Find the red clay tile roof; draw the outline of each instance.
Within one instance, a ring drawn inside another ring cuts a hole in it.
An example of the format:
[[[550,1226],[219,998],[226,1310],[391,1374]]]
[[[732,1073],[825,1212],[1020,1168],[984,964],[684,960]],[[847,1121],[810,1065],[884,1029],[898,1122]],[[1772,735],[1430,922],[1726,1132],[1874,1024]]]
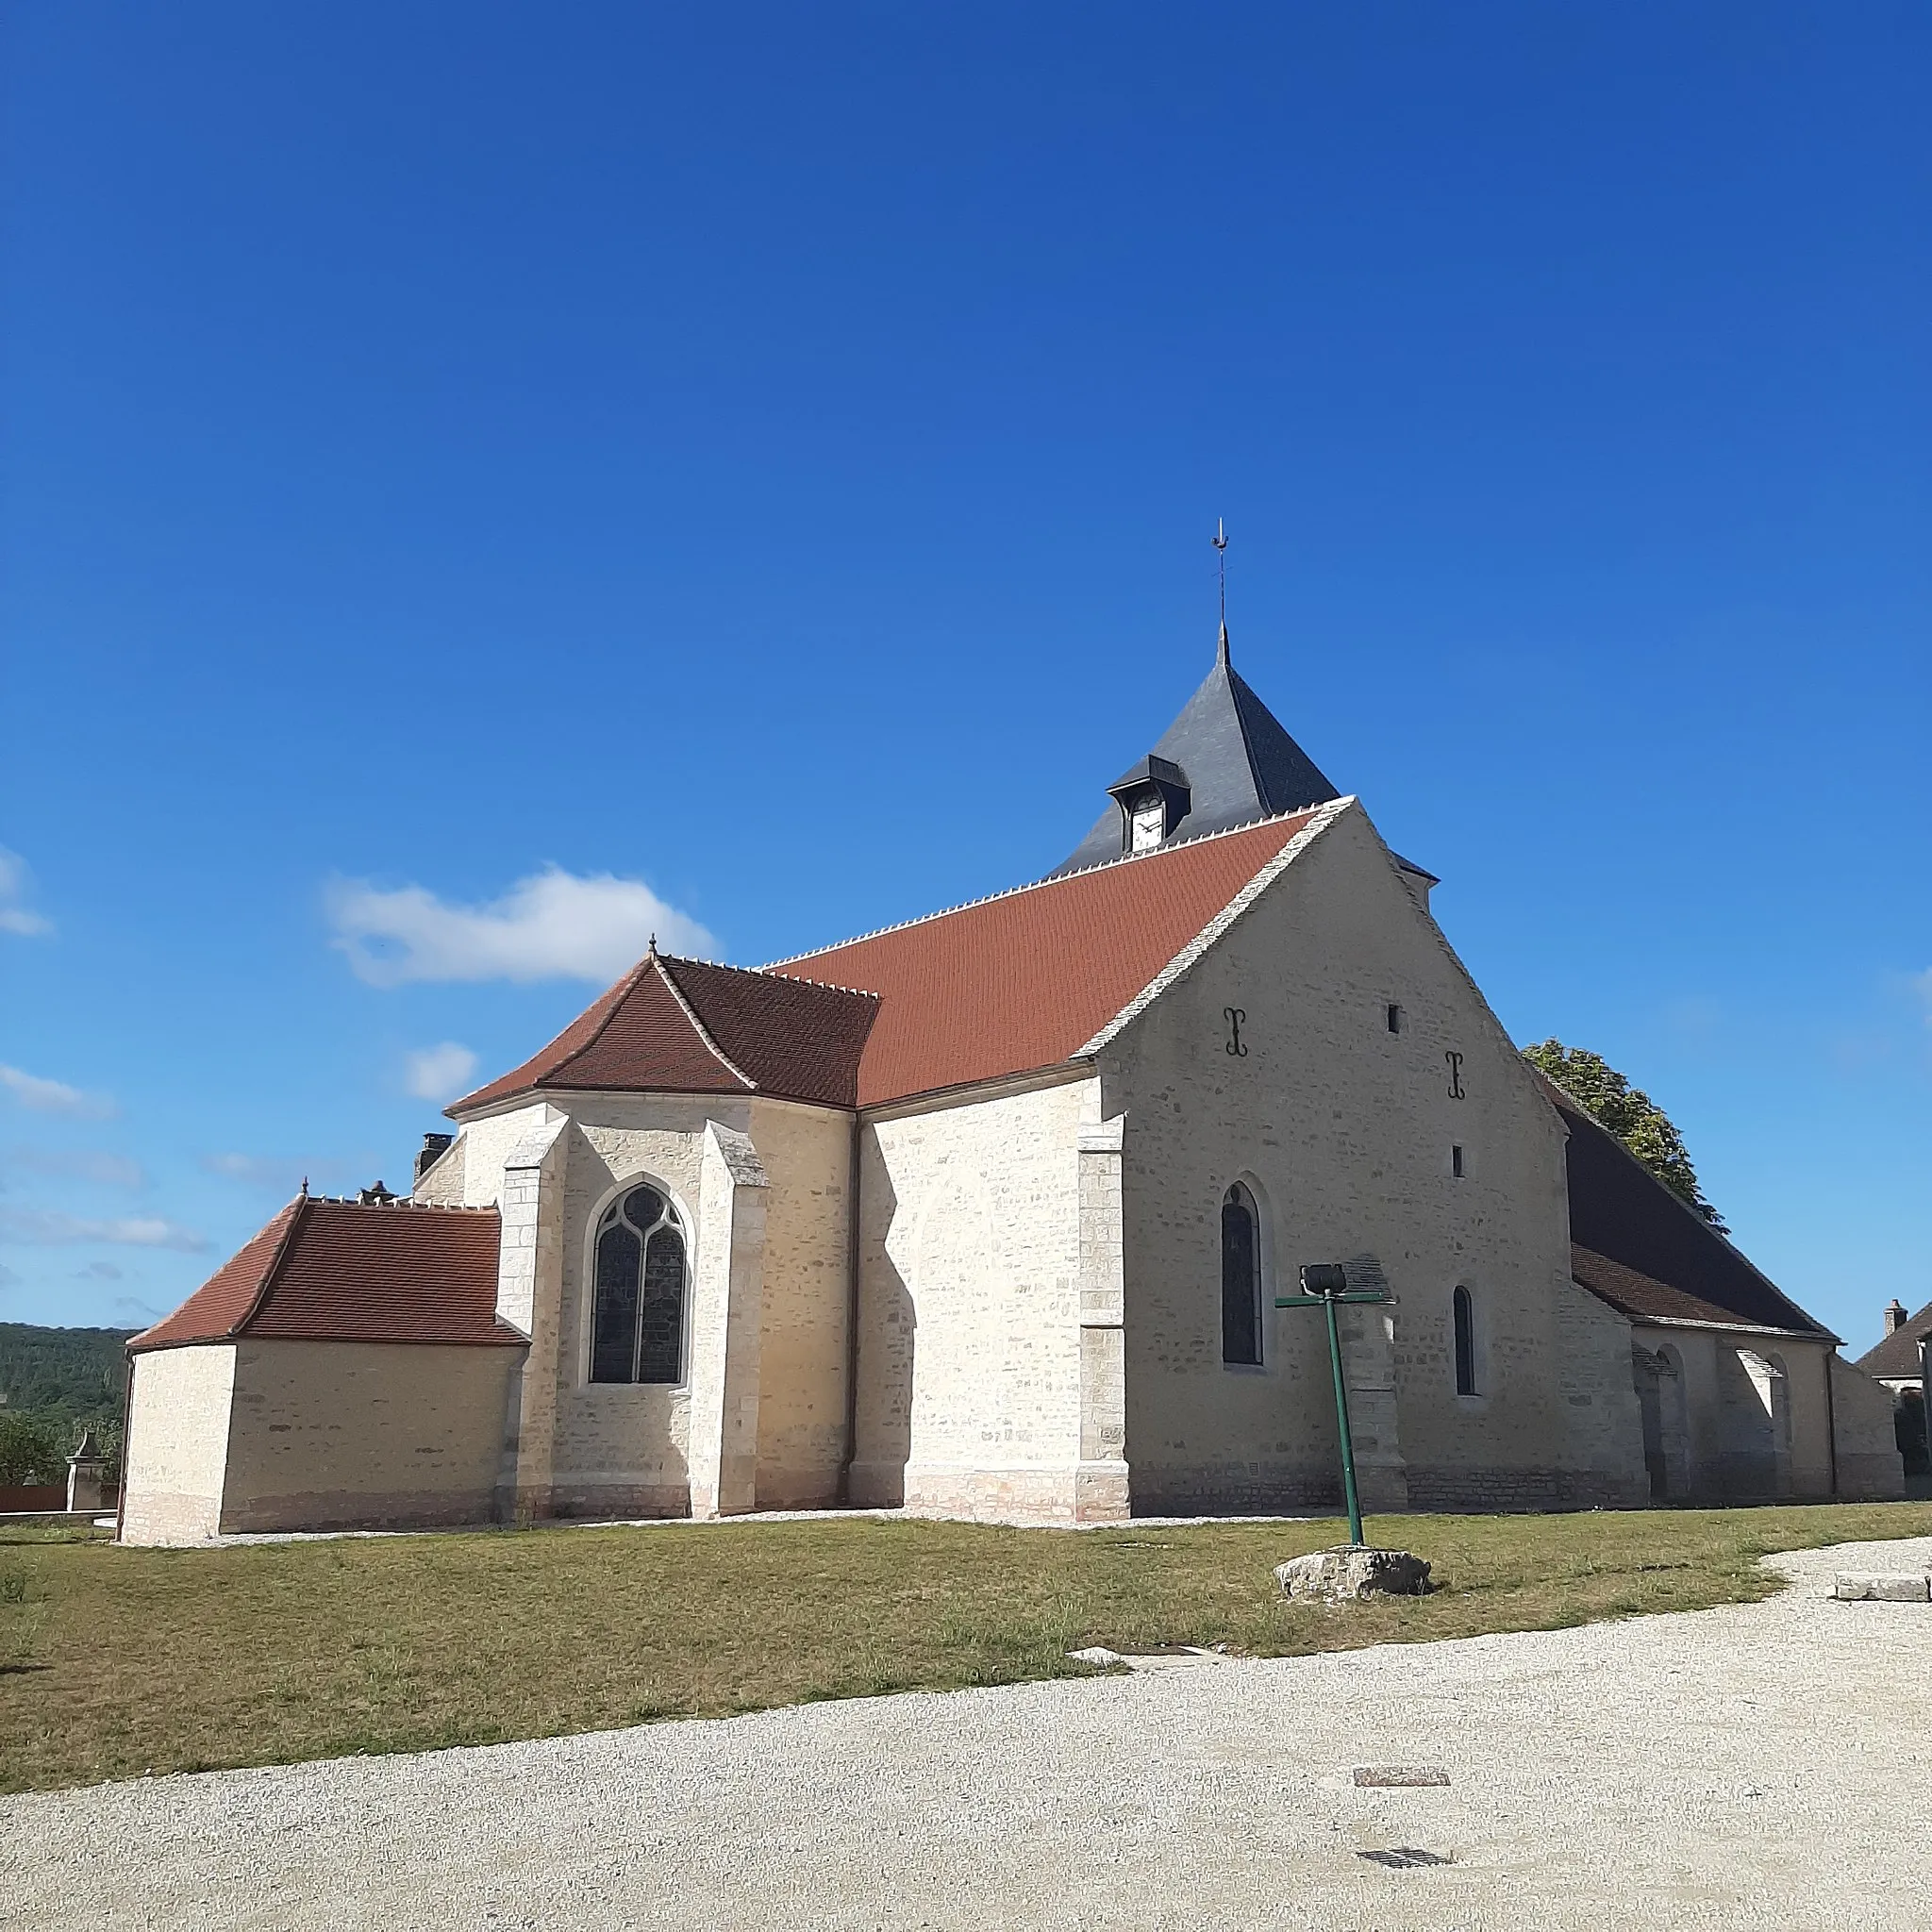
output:
[[[862,993],[749,970],[662,956],[654,951],[527,1062],[450,1106],[453,1117],[541,1090],[744,1093],[753,1091],[847,1108],[855,1105],[859,1055],[877,1010],[877,1001]]]
[[[284,1209],[178,1309],[128,1342],[130,1352],[248,1337],[354,1341],[522,1345],[526,1339],[494,1316],[500,1224],[497,1210],[373,1205],[302,1196]]]
[[[1567,1168],[1574,1279],[1625,1315],[1760,1327],[1826,1337],[1823,1328],[1641,1165],[1613,1135],[1560,1089],[1538,1074],[1540,1083],[1568,1127]]]
[[[766,971],[861,989],[880,995],[881,1005],[859,1066],[858,1102],[865,1107],[1058,1064],[1074,1056],[1139,996],[1315,815],[1306,811],[1050,880],[770,967]]]
[[[1868,1375],[1893,1380],[1918,1380],[1920,1374],[1918,1343],[1922,1337],[1932,1336],[1932,1304],[1928,1304],[1859,1358],[1856,1366]]]

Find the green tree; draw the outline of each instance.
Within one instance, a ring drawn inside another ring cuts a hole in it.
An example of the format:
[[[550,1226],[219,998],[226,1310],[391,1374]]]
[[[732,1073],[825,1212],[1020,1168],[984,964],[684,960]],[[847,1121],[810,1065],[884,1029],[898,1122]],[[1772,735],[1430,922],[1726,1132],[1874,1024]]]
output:
[[[1718,1211],[1705,1198],[1680,1132],[1659,1106],[1593,1052],[1567,1046],[1553,1038],[1521,1049],[1526,1060],[1562,1088],[1623,1141],[1637,1159],[1720,1233],[1729,1232]]]
[[[66,1479],[65,1458],[49,1429],[42,1422],[0,1409],[0,1487],[46,1485]]]

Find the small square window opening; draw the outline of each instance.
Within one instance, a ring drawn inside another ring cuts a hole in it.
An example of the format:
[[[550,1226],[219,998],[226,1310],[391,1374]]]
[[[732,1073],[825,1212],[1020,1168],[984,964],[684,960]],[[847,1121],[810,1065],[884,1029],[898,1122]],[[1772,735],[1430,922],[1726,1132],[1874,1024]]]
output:
[[[1392,1034],[1402,1032],[1404,1024],[1404,1014],[1402,1007],[1397,1004],[1390,1003],[1386,1008],[1387,1030]]]
[[[1463,1146],[1455,1143],[1452,1147],[1452,1174],[1454,1177],[1463,1177],[1465,1170]]]

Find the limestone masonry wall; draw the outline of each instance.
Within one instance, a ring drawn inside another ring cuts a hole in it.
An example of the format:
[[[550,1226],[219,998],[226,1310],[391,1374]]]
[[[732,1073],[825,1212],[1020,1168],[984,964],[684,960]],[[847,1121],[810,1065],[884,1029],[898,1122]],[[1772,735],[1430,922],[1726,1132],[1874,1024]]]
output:
[[[588,1095],[575,1098],[562,1187],[559,1344],[555,1371],[556,1412],[552,1508],[558,1515],[681,1515],[689,1512],[691,1424],[689,1380],[675,1386],[593,1384],[589,1381],[595,1225],[609,1201],[642,1179],[669,1192],[688,1239],[688,1269],[693,1275],[706,1230],[702,1224],[703,1143],[708,1119],[743,1132],[750,1127],[749,1103],[726,1097]],[[684,1372],[690,1376],[689,1291]]]
[[[1506,1496],[1541,1504],[1578,1490],[1618,1494],[1632,1484],[1635,1408],[1576,1432],[1562,1390],[1569,1255],[1562,1131],[1508,1040],[1392,865],[1363,812],[1352,807],[1303,852],[1244,914],[1103,1052],[1104,1111],[1125,1115],[1127,1450],[1136,1511],[1311,1507],[1335,1497],[1337,1454],[1324,1328],[1318,1312],[1264,1308],[1263,1363],[1257,1368],[1222,1364],[1220,1208],[1229,1184],[1244,1180],[1262,1212],[1265,1303],[1296,1289],[1299,1265],[1375,1257],[1395,1302],[1351,1320],[1351,1377],[1365,1396],[1355,1437],[1383,1506],[1491,1507]],[[1455,1392],[1451,1297],[1463,1284],[1475,1306],[1476,1393]],[[1392,1354],[1393,1401],[1382,1395],[1377,1349]]]
[[[519,1351],[504,1348],[244,1339],[235,1345],[233,1424],[220,1528],[231,1532],[489,1523],[491,1517],[507,1385],[520,1359]]]
[[[867,1124],[861,1140],[861,1284],[858,1456],[853,1472],[853,1500],[963,1514],[1071,1520],[1080,1511],[1083,1364],[1079,1284],[1081,1248],[1079,1139],[1082,1121],[1098,1121],[1096,1083],[1081,1078]]]
[[[851,1115],[759,1099],[752,1107],[752,1138],[768,1175],[760,1349],[757,1497],[760,1508],[819,1507],[836,1504],[846,1450],[846,1413]]]
[[[236,1350],[231,1343],[148,1351],[136,1357],[126,1438],[122,1537],[131,1544],[175,1544],[206,1541],[219,1534],[228,1460]]]

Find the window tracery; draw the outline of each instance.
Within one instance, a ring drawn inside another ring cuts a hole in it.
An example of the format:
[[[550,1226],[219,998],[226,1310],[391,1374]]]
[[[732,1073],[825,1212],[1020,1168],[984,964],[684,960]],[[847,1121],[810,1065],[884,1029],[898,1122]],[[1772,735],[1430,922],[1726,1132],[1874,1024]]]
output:
[[[643,1184],[629,1190],[607,1209],[600,1223],[594,1251],[594,1291],[590,1380],[604,1383],[676,1384],[682,1380],[683,1315],[687,1275],[685,1241],[667,1198],[659,1190]]]

